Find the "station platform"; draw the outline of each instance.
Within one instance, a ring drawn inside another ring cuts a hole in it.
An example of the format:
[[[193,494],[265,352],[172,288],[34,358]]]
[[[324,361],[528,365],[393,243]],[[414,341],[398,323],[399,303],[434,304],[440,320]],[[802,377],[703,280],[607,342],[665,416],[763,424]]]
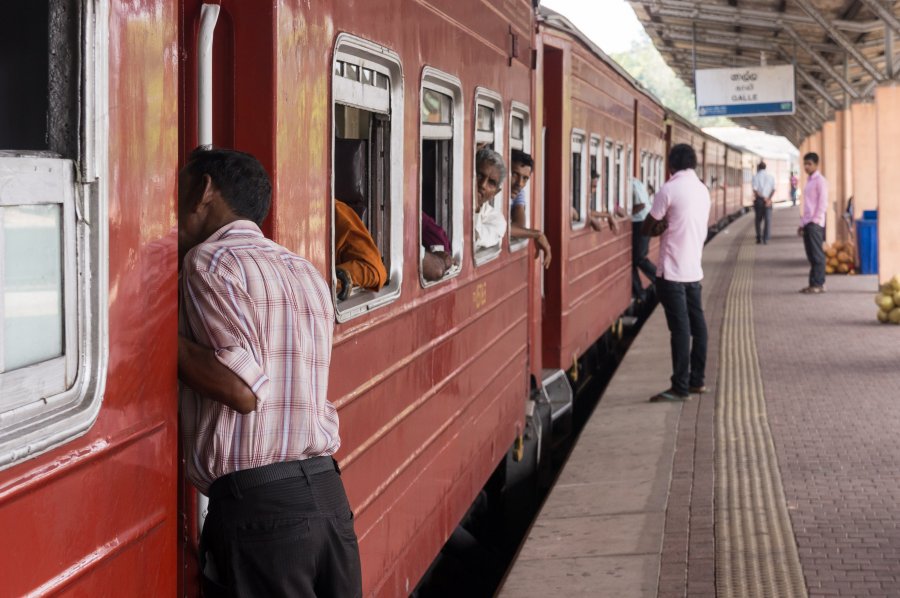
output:
[[[500,597],[557,596],[643,597],[708,596],[900,596],[900,474],[900,329],[876,323],[873,299],[878,284],[874,276],[828,276],[825,295],[801,295],[797,290],[806,286],[808,267],[797,231],[799,209],[781,206],[774,211],[772,240],[766,245],[756,245],[752,213],[737,220],[708,243],[704,255],[704,302],[710,334],[707,379],[708,392],[682,404],[648,403],[648,397],[669,386],[670,364],[669,336],[661,306],[646,322],[589,420],[528,536],[500,592]]]

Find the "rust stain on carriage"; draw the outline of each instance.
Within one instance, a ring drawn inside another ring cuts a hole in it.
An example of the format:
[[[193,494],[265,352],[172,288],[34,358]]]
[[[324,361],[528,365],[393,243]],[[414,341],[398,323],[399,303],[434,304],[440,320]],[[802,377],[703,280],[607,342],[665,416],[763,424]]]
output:
[[[485,282],[477,284],[472,294],[474,304],[476,309],[479,309],[484,306],[487,302],[487,283]]]

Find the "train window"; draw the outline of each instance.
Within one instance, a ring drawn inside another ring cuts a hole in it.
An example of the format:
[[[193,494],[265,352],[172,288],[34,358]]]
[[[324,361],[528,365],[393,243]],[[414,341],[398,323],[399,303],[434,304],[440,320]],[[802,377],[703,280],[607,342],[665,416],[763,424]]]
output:
[[[584,226],[586,221],[586,210],[585,167],[585,158],[584,147],[585,137],[583,131],[573,130],[571,141],[571,163],[570,167],[571,181],[571,220],[573,228],[579,228]]]
[[[656,189],[659,190],[667,179],[667,174],[665,171],[665,162],[662,156],[657,156],[656,160],[657,164],[657,184]]]
[[[475,265],[479,265],[495,258],[501,253],[502,236],[492,235],[486,244],[484,240],[476,241],[474,229],[476,221],[482,213],[493,212],[495,222],[502,219],[505,227],[504,234],[508,231],[508,223],[503,215],[503,202],[498,198],[505,196],[503,189],[509,183],[504,179],[496,196],[488,202],[489,207],[480,207],[478,203],[477,178],[475,156],[480,149],[491,149],[503,157],[504,122],[501,96],[495,92],[482,88],[476,88],[475,97],[475,146],[473,154],[473,249]]]
[[[601,196],[603,180],[598,180],[596,186],[592,185],[595,175],[600,175],[600,150],[601,140],[597,135],[592,135],[590,141],[589,175],[591,186],[589,187],[590,193],[590,203],[589,210],[594,211],[602,211],[602,200]]]
[[[402,73],[399,57],[387,48],[341,33],[336,42],[332,75],[333,118],[332,176],[334,206],[332,236],[332,284],[338,322],[343,322],[390,302],[399,296],[401,286],[403,241],[402,160],[393,160],[392,156],[403,156],[403,104]],[[369,273],[375,268],[364,265],[355,281],[348,268],[337,268],[343,248],[334,246],[338,242],[335,223],[341,212],[349,219],[362,223],[376,248],[363,251],[370,261],[380,259],[387,275],[386,282]],[[337,200],[345,204],[339,212]]]
[[[15,56],[0,73],[0,105],[7,118],[0,122],[0,469],[63,443],[85,432],[96,418],[101,400],[107,352],[101,331],[106,329],[107,309],[106,269],[108,246],[105,230],[107,183],[100,173],[105,171],[105,95],[96,92],[107,89],[104,64],[108,4],[99,1],[47,0],[11,4],[0,27],[0,49],[4,56]]]
[[[604,184],[606,192],[606,210],[611,213],[615,213],[616,201],[616,174],[614,148],[613,141],[607,140],[604,147],[604,169],[601,177],[605,182]]]
[[[625,164],[625,175],[622,177],[625,182],[625,189],[624,191],[626,204],[625,207],[629,214],[630,214],[633,204],[633,187],[630,182],[633,177],[634,153],[633,149],[629,146],[627,153],[627,160]]]
[[[615,208],[624,208],[626,201],[625,196],[626,184],[624,151],[624,147],[619,143],[615,149],[616,189],[615,187],[616,197]]]
[[[463,148],[462,136],[463,104],[461,85],[458,79],[426,66],[422,77],[420,130],[421,142],[420,198],[421,203],[419,256],[420,281],[424,287],[449,278],[459,273],[462,260],[463,236],[463,212],[462,185],[453,182],[462,180]]]
[[[527,106],[518,102],[512,102],[510,113],[510,151],[516,150],[531,154],[530,119]],[[513,197],[511,186],[507,185],[510,190],[509,199],[509,206],[510,222],[515,218],[514,211],[524,212],[524,221],[520,221],[522,225],[526,227],[530,226],[530,209],[532,193],[532,184],[528,183],[522,190],[519,198]],[[525,248],[527,244],[527,239],[522,239],[510,236],[510,250],[514,251]],[[509,168],[512,169],[512,162],[510,157]],[[534,175],[534,169],[532,165],[531,174]]]

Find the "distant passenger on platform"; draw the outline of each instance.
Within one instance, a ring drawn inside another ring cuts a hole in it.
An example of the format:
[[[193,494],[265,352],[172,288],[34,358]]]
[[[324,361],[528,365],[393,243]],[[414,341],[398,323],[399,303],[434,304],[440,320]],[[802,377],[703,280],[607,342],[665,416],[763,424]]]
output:
[[[506,175],[506,170],[501,154],[485,147],[476,152],[476,201],[474,221],[475,250],[499,247],[506,231],[507,224],[501,210],[493,206],[493,198],[501,190],[501,186]]]
[[[799,181],[796,172],[792,171],[790,178],[790,194],[792,206],[796,206],[798,191],[798,187]]]
[[[259,227],[270,208],[271,184],[265,169],[253,156],[231,150],[200,148],[193,150],[179,176],[178,209],[178,244],[183,263],[180,285],[178,367],[181,421],[187,478],[211,500],[200,543],[199,566],[204,597],[237,596],[362,596],[360,562],[352,515],[333,454],[340,448],[337,410],[326,398],[335,314],[328,286],[315,266],[263,236]]]
[[[421,227],[422,243],[424,251],[422,262],[422,275],[425,280],[431,282],[442,279],[456,263],[452,256],[452,247],[450,239],[446,232],[431,216],[423,212]]]
[[[337,275],[337,291],[339,299],[345,299],[354,286],[378,292],[387,281],[388,276],[379,250],[367,228],[355,211],[347,204],[335,198],[334,206],[335,248],[335,268]]]
[[[751,183],[754,194],[756,244],[767,244],[770,237],[773,199],[775,191],[775,181],[773,176],[767,172],[765,162],[759,161],[758,170]]]
[[[671,148],[668,158],[671,176],[655,195],[651,209],[642,227],[643,234],[661,237],[656,286],[658,297],[664,309],[670,333],[673,371],[670,388],[652,397],[651,402],[685,401],[693,393],[705,392],[705,371],[707,351],[707,328],[701,300],[702,256],[711,204],[709,190],[696,175],[697,158],[694,149],[686,144],[677,144]]]
[[[522,239],[534,239],[537,250],[536,257],[543,255],[543,265],[545,269],[549,268],[552,258],[551,247],[546,237],[540,230],[527,228],[526,224],[527,220],[526,216],[527,206],[525,195],[525,189],[533,172],[533,160],[531,155],[520,150],[512,150],[511,154],[510,175],[510,194],[512,198],[510,213],[510,233],[513,238]]]
[[[656,267],[648,257],[650,237],[642,232],[643,224],[650,212],[652,205],[652,196],[656,193],[651,184],[649,193],[643,182],[636,178],[632,178],[631,182],[633,190],[634,203],[632,209],[632,285],[633,297],[639,302],[646,302],[646,292],[642,284],[640,276],[641,271],[649,280],[652,286],[656,281]]]
[[[826,257],[823,247],[825,234],[826,216],[828,197],[828,182],[818,170],[819,164],[819,156],[815,153],[807,153],[803,159],[803,167],[808,177],[803,193],[803,212],[801,220],[801,225],[798,229],[798,235],[803,237],[806,254],[810,263],[809,284],[799,291],[805,294],[819,294],[825,292],[825,277]]]

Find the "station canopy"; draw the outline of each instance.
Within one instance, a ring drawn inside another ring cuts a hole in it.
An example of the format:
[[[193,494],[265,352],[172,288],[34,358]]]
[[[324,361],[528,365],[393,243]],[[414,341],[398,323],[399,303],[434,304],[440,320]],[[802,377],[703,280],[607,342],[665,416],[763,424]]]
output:
[[[694,87],[694,69],[735,68],[760,65],[763,57],[767,65],[794,64],[796,81],[796,112],[788,116],[759,116],[735,118],[735,122],[787,137],[797,145],[806,137],[820,129],[823,123],[852,102],[872,100],[876,86],[895,79],[899,57],[894,53],[894,38],[900,35],[900,19],[895,0],[628,0],[648,34],[665,60],[690,88]]]

